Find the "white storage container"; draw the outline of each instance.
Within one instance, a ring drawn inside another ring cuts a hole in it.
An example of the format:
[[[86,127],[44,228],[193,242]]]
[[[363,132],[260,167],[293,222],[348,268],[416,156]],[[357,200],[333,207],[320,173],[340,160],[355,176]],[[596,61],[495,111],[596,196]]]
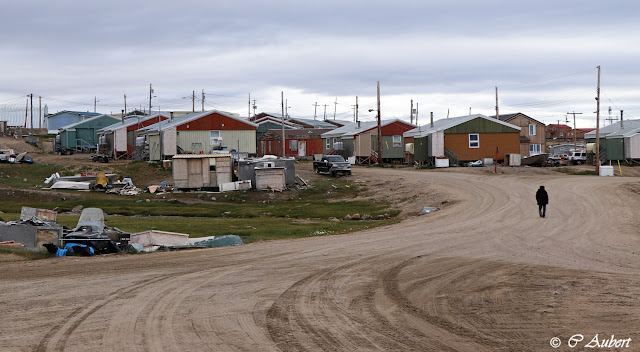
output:
[[[437,168],[440,167],[449,167],[449,159],[447,158],[436,158],[435,161],[435,165]]]
[[[599,175],[602,176],[614,176],[614,171],[613,166],[600,166],[599,171]]]

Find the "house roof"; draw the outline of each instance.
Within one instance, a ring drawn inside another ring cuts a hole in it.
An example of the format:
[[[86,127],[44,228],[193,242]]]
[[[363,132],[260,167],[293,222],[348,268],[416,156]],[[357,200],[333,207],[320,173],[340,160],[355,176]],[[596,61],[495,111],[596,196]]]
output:
[[[519,113],[505,114],[500,114],[499,116],[499,120],[506,122],[510,121],[511,120],[520,115],[521,115],[542,125],[545,126],[545,124],[539,121],[534,119],[527,115],[523,113],[517,112]],[[495,118],[495,115],[491,116],[488,117],[492,118]]]
[[[62,111],[47,115],[46,117],[48,118],[65,113],[69,113],[79,115],[85,116],[89,116],[93,117],[94,116],[98,116],[102,115],[101,113],[87,112],[72,111],[66,110],[64,110]]]
[[[299,123],[303,125],[313,126],[313,128],[335,128],[336,126],[337,125],[333,124],[320,120],[318,120],[299,118],[291,118],[288,120],[294,123]]]
[[[141,130],[141,131],[156,130],[160,128],[164,130],[179,126],[189,122],[194,121],[205,116],[215,113],[238,121],[249,125],[254,127],[258,127],[258,125],[254,123],[241,118],[221,111],[215,110],[206,111],[193,113],[174,117],[172,122],[167,122],[165,121],[151,125]]]
[[[343,133],[343,137],[349,138],[359,134],[367,132],[373,129],[377,129],[377,121],[372,121],[373,125],[369,125],[368,127],[359,129],[354,129],[344,134]],[[396,122],[400,122],[405,124],[409,126],[418,127],[415,125],[407,122],[397,118],[394,119],[386,120],[381,121],[381,127],[384,127],[388,125]]]
[[[156,113],[151,115],[147,115],[129,116],[124,119],[124,125],[121,121],[112,125],[103,128],[97,131],[102,133],[105,132],[109,132],[117,130],[122,128],[126,128],[134,125],[138,123],[146,121],[155,118],[160,114]],[[160,115],[167,118],[171,118],[169,114],[162,112]]]
[[[429,124],[422,126],[420,126],[403,134],[404,137],[410,137],[421,138],[430,134],[448,129],[475,119],[480,118],[512,128],[520,130],[520,127],[514,125],[497,119],[488,117],[480,114],[441,119],[434,121],[432,126]]]
[[[607,126],[600,128],[600,137],[602,138],[610,136],[625,137],[636,134],[635,130],[640,128],[640,120],[623,120],[623,128],[620,128],[621,123],[619,121]],[[585,134],[585,139],[596,139],[596,131],[594,130]]]
[[[277,119],[272,116],[264,116],[264,117],[254,120],[253,123],[260,125],[264,123],[271,122],[279,124],[283,124],[282,120]],[[291,122],[287,120],[285,120],[283,125],[288,126],[294,128],[301,128],[302,126]]]
[[[98,118],[105,117],[112,119],[113,119],[114,123],[115,123],[120,120],[112,116],[103,114],[99,114],[101,115],[93,117],[90,119],[86,119],[63,127],[59,129],[62,130],[66,130],[73,129],[83,124],[91,122]]]
[[[342,127],[337,128],[325,133],[320,136],[323,138],[333,138],[342,136],[347,133],[350,133],[354,131],[358,131],[361,132],[372,127],[377,126],[377,121],[362,122],[361,120],[359,128],[357,123],[350,123]]]

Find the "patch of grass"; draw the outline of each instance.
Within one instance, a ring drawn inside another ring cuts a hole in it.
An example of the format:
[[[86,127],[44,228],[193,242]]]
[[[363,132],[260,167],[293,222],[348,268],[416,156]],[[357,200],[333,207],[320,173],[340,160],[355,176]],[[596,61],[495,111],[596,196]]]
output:
[[[347,200],[366,190],[348,178],[340,179],[331,178],[313,183],[311,188],[271,194],[257,191],[236,192],[225,194],[198,194],[180,193],[166,196],[179,199],[159,199],[154,195],[146,194],[130,197],[107,195],[100,192],[65,192],[73,195],[68,198],[60,196],[45,198],[42,191],[37,194],[18,196],[0,200],[0,210],[5,212],[4,216],[14,220],[18,218],[22,206],[67,211],[78,205],[101,208],[107,215],[107,225],[132,233],[150,229],[187,233],[194,237],[233,234],[241,236],[246,243],[267,240],[343,233],[398,222],[395,218],[379,221],[329,221],[330,217],[342,218],[348,214],[368,214],[372,216],[387,214],[393,218],[401,212],[387,205],[366,201]],[[77,225],[78,215],[59,214],[57,222],[72,229]],[[134,166],[133,170],[146,170],[145,166]],[[209,201],[210,196],[215,196],[217,201]],[[194,202],[196,197],[202,200]]]
[[[14,249],[0,248],[0,256],[5,255],[16,255],[21,257],[27,260],[32,260],[48,258],[52,257],[53,255],[46,251],[33,251],[22,249]]]
[[[310,221],[300,222],[292,218],[261,218],[241,219],[233,218],[177,217],[137,217],[111,216],[106,219],[107,226],[116,227],[124,231],[133,233],[151,229],[182,233],[187,233],[192,237],[198,237],[235,234],[241,237],[245,243],[270,240],[306,237],[321,235],[338,234],[385,225],[397,222],[396,218],[380,221],[346,221],[334,222],[324,219],[317,219]],[[79,216],[65,215],[59,215],[58,223],[71,228],[75,227]]]
[[[0,164],[0,184],[18,188],[25,188],[29,187],[42,186],[45,178],[56,172],[60,172],[61,174],[67,169],[58,165],[40,164],[35,163],[33,164]],[[22,180],[24,179],[28,180],[25,182]]]

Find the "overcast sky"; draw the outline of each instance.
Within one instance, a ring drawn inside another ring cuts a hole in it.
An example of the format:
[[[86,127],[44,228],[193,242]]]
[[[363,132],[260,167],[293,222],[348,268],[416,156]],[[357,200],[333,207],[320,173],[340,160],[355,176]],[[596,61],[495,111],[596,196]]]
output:
[[[521,112],[546,123],[564,123],[567,112],[578,111],[578,127],[595,127],[597,66],[601,65],[601,118],[618,117],[622,108],[625,118],[640,118],[640,45],[640,4],[636,1],[591,1],[587,0],[537,1],[334,1],[189,1],[53,1],[29,0],[6,2],[0,12],[1,54],[0,113],[25,108],[26,94],[40,96],[51,112],[66,110],[92,111],[96,96],[98,113],[119,113],[124,107],[124,93],[127,97],[127,108],[149,108],[149,83],[154,85],[153,108],[167,111],[192,110],[191,92],[196,90],[196,111],[201,110],[201,91],[205,91],[205,109],[218,109],[248,115],[248,95],[256,100],[257,112],[280,112],[282,90],[292,117],[313,117],[317,101],[317,115],[333,118],[335,107],[337,119],[352,120],[356,95],[359,99],[359,115],[363,121],[374,119],[376,98],[376,81],[381,81],[381,117],[409,119],[411,98],[419,107],[419,124],[427,122],[432,111],[436,119],[478,113],[495,116],[495,87],[498,87],[500,113]]]

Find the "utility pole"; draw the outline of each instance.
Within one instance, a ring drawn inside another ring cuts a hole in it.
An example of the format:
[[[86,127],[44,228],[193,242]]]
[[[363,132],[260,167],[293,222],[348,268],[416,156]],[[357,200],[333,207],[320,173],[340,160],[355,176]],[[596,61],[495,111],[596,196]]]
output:
[[[317,107],[319,106],[316,101],[313,105],[314,107],[314,120],[316,120],[317,114]]]
[[[411,104],[410,119],[410,123],[413,124],[413,99],[411,99]]]
[[[469,109],[469,117],[471,114],[471,106]]]
[[[205,110],[204,108],[205,96],[204,89],[202,89],[202,112],[206,111]]]
[[[38,109],[39,114],[38,125],[40,130],[42,127],[42,113],[41,96],[39,96],[39,111]]]
[[[576,119],[575,115],[579,114],[583,114],[581,112],[577,113],[575,111],[573,112],[569,112],[566,114],[571,114],[573,115],[574,123],[574,132],[573,130],[574,138],[574,152],[577,148],[577,132],[576,123]]]
[[[358,120],[358,107],[359,109],[358,100],[358,96],[356,96],[355,114],[355,121],[357,124]]]
[[[337,103],[338,105],[337,100],[337,96],[334,103],[334,122],[336,118]]]
[[[34,93],[30,94],[31,113],[31,135],[35,134],[34,133],[33,128],[33,94]]]
[[[251,121],[250,116],[251,118],[251,103],[250,92],[248,95],[248,112],[247,119]]]
[[[419,126],[418,124],[419,108],[419,104],[420,103],[416,102],[416,110],[415,125]]]
[[[496,101],[495,111],[496,109],[496,119],[500,120],[499,119],[499,115],[498,98],[498,88],[496,85],[495,89]]]
[[[323,105],[324,107],[324,115],[323,120],[326,120],[326,109],[328,105],[329,104],[325,104]]]
[[[28,127],[27,126],[28,113],[29,105],[29,95],[27,95],[27,99],[25,109],[25,117],[24,128]]]
[[[597,88],[597,95],[596,99],[597,103],[596,118],[597,122],[596,123],[596,171],[599,175],[600,165],[600,153],[599,149],[600,143],[600,133],[599,129],[600,111],[600,66],[597,66],[598,71]]]
[[[98,97],[94,96],[94,113],[96,113],[97,98]]]
[[[257,108],[256,102],[255,98],[253,101],[253,104],[252,108],[253,106],[254,117],[255,119],[256,114],[255,112]]]
[[[383,165],[382,160],[382,143],[381,122],[380,101],[380,84],[378,80],[377,82],[377,97],[378,129],[378,156],[379,160],[378,161],[380,165]]]
[[[152,95],[153,91],[152,86],[150,83],[149,100],[149,115],[151,115],[151,111],[152,105],[151,100],[152,102]]]
[[[282,157],[285,157],[285,136],[284,117],[284,104],[283,91],[281,91],[281,95],[282,119]]]
[[[124,106],[125,116],[127,112],[126,96],[126,94],[124,94]]]
[[[289,119],[288,108],[288,99],[285,99],[285,115],[286,119]]]
[[[195,90],[193,90],[192,95],[192,112],[195,112]]]

